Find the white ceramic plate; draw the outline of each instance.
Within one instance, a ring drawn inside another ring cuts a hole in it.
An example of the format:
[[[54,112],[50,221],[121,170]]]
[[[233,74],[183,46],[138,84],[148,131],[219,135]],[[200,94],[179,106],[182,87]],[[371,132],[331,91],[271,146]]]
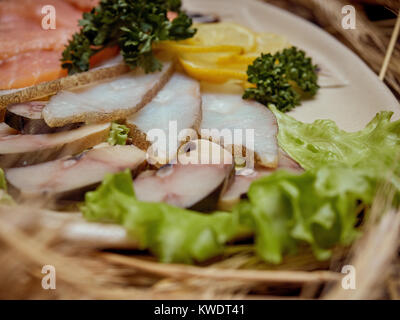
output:
[[[314,58],[316,62],[326,66],[338,76],[348,82],[347,86],[335,88],[321,88],[315,98],[307,101],[303,101],[302,105],[290,112],[293,117],[305,122],[311,122],[317,119],[332,119],[344,130],[353,131],[361,129],[374,117],[377,112],[384,110],[390,110],[394,112],[393,120],[400,118],[400,106],[396,99],[386,85],[380,81],[376,74],[355,54],[329,34],[311,23],[294,15],[262,1],[250,0],[183,0],[184,8],[193,12],[206,13],[216,13],[224,21],[231,21],[239,23],[259,32],[270,32],[284,35],[294,45],[303,49]]]

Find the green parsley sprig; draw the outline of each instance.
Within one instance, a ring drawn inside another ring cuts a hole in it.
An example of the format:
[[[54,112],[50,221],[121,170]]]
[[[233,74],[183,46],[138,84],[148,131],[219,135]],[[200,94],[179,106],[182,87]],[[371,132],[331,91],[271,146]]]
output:
[[[103,0],[91,12],[83,14],[83,19],[78,22],[81,27],[80,32],[74,34],[63,53],[62,60],[62,67],[68,69],[69,75],[89,70],[90,59],[93,55],[107,47],[118,45],[126,63],[132,68],[141,67],[147,72],[153,72],[161,69],[162,65],[160,61],[154,57],[152,50],[152,44],[165,40],[180,40],[190,38],[195,34],[196,30],[191,27],[192,21],[184,12],[180,11],[181,0]],[[167,16],[168,11],[178,12],[178,16],[170,22]]]
[[[253,99],[265,105],[274,104],[280,110],[285,112],[290,110],[300,104],[301,94],[297,91],[301,91],[313,97],[317,92],[319,88],[317,81],[316,65],[313,65],[311,58],[305,56],[305,52],[294,47],[290,47],[273,55],[269,54],[261,54],[261,57],[254,60],[253,64],[248,66],[247,74],[249,83],[256,84],[256,88],[247,88],[242,98],[247,99]]]

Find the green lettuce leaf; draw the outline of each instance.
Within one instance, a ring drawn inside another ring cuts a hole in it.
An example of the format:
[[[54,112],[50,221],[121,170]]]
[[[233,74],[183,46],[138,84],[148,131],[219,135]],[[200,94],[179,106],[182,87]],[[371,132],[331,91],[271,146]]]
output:
[[[359,201],[369,205],[372,201],[376,186],[376,179],[370,176],[368,171],[346,167],[337,167],[323,166],[318,169],[298,174],[282,170],[277,171],[252,183],[248,192],[248,200],[241,203],[236,209],[239,213],[241,221],[253,229],[255,233],[256,250],[263,259],[272,263],[280,263],[284,253],[295,252],[297,247],[302,243],[306,243],[310,245],[316,257],[322,260],[330,257],[332,247],[337,244],[347,245],[353,241],[358,234],[355,228],[356,222],[356,207]]]
[[[107,142],[111,145],[125,145],[128,137],[129,129],[129,128],[124,125],[113,122],[111,125],[111,130],[110,128],[109,136]]]
[[[217,212],[210,214],[203,214],[179,208],[163,203],[150,203],[138,201],[135,197],[131,175],[128,170],[121,173],[107,175],[98,189],[85,195],[85,204],[81,209],[85,218],[92,221],[100,221],[117,223],[125,227],[130,235],[139,241],[141,249],[148,249],[156,255],[164,262],[177,262],[190,263],[194,261],[203,261],[221,253],[225,243],[233,238],[239,232],[238,218],[235,214],[224,212]]]
[[[330,120],[317,120],[310,124],[298,121],[288,115],[281,112],[274,106],[270,104],[270,108],[277,118],[279,128],[278,139],[280,146],[295,160],[306,170],[316,168],[328,164],[341,164],[349,167],[368,168],[379,174],[383,173],[380,170],[392,168],[396,159],[399,155],[400,145],[400,120],[391,122],[392,112],[383,111],[377,114],[367,125],[364,129],[356,132],[347,132],[342,130],[337,127],[336,123]]]
[[[295,251],[300,243],[309,243],[318,259],[327,259],[330,255],[330,248],[338,244],[348,245],[357,235],[356,224],[357,204],[371,205],[378,184],[388,179],[396,189],[400,191],[399,168],[397,159],[400,142],[400,121],[390,122],[392,112],[381,112],[362,130],[355,132],[347,132],[340,130],[332,120],[318,120],[310,124],[298,121],[270,105],[270,108],[277,118],[279,127],[278,140],[281,147],[307,171],[299,175],[285,171],[279,171],[253,182],[248,192],[248,200],[237,207],[241,220],[254,229],[257,252],[263,259],[275,263],[281,262],[283,253]]]

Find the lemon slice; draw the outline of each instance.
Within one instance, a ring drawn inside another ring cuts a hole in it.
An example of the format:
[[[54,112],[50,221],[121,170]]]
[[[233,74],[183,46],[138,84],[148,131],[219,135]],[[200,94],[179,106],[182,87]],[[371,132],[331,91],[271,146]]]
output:
[[[245,89],[252,88],[256,88],[256,84],[253,84],[247,81],[243,81],[241,84],[244,90]]]
[[[282,36],[270,33],[258,33],[256,37],[256,41],[257,45],[255,52],[259,54],[264,53],[269,53],[273,54],[286,48],[290,47],[290,44],[286,38]]]
[[[210,64],[206,64],[198,63],[180,58],[179,60],[183,68],[188,75],[198,80],[202,80],[217,83],[223,83],[231,79],[247,80],[247,75],[245,70],[238,68],[221,68],[216,65]]]
[[[248,66],[248,65],[253,63],[253,61],[260,56],[256,53],[238,54],[234,53],[234,54],[220,56],[218,59],[217,63],[221,65],[227,65],[225,66],[234,65],[244,65]]]
[[[252,62],[262,54],[260,53],[269,53],[273,54],[286,48],[290,47],[290,44],[285,37],[269,33],[260,33],[256,35],[256,41],[257,45],[255,49],[251,52],[243,54],[234,53],[230,55],[221,56],[218,60],[219,64],[228,66],[231,65],[244,64],[248,65],[254,63]]]
[[[269,33],[255,33],[243,26],[228,22],[215,23],[199,24],[195,25],[197,32],[193,38],[177,41],[163,41],[154,46],[154,49],[160,49],[160,52],[168,53],[177,57],[180,62],[180,67],[190,76],[199,80],[217,83],[225,83],[229,81],[233,81],[238,83],[245,88],[254,86],[247,82],[247,69],[250,64],[263,53],[269,53],[273,54],[285,48],[291,46],[286,38],[281,36]]]
[[[200,24],[196,25],[197,31],[193,38],[189,39],[188,43],[193,45],[208,46],[228,45],[231,46],[241,46],[245,52],[253,51],[256,46],[256,37],[254,33],[250,30],[242,26],[233,23],[225,22],[220,23],[216,23]]]

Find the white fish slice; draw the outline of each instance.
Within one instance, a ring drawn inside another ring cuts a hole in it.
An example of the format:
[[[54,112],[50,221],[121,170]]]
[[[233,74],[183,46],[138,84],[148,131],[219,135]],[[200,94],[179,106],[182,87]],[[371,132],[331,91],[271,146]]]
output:
[[[3,122],[1,123],[0,124],[0,137],[4,137],[10,135],[14,135],[18,134],[18,131],[12,128],[5,123]]]
[[[266,176],[274,172],[274,169],[259,168],[257,169],[249,169],[246,175],[235,175],[233,183],[227,188],[226,192],[222,194],[219,200],[218,205],[218,209],[229,211],[240,201],[240,197],[244,194],[246,194],[252,182],[264,176]]]
[[[220,193],[225,191],[226,187],[229,185],[234,168],[232,155],[219,145],[207,140],[194,140],[186,144],[184,148],[188,147],[190,151],[186,153],[180,153],[177,163],[165,166],[156,171],[146,171],[139,175],[134,181],[134,187],[137,198],[142,201],[153,202],[165,202],[179,207],[196,209],[197,210],[208,211],[215,209]]]
[[[226,191],[221,196],[219,200],[218,205],[219,209],[224,210],[231,210],[235,204],[236,204],[240,201],[240,197],[247,192],[252,182],[264,176],[266,176],[276,171],[276,169],[258,168],[253,169],[248,169],[238,170],[235,175],[234,180],[229,186]],[[279,154],[278,167],[294,172],[302,172],[302,168],[292,159],[283,151],[279,148]]]
[[[137,170],[145,161],[146,156],[143,151],[132,145],[117,145],[94,148],[78,156],[55,160],[31,166],[17,168],[7,169],[5,173],[11,188],[17,189],[20,194],[25,196],[38,195],[48,195],[58,197],[65,196],[69,194],[84,191],[102,181],[106,173],[116,173],[128,168],[131,170]]]
[[[142,201],[151,202],[165,202],[175,206],[186,208],[192,207],[214,193],[218,193],[215,199],[218,199],[219,191],[223,189],[224,182],[228,179],[234,166],[225,165],[207,164],[191,164],[183,165],[178,163],[165,166],[156,171],[145,171],[134,180],[134,187],[137,198]],[[211,203],[206,206],[211,206]]]
[[[173,66],[173,62],[164,62],[162,71],[146,74],[143,70],[139,69],[119,76],[101,83],[66,91],[62,91],[53,96],[43,110],[43,116],[46,123],[51,127],[56,127],[63,126],[69,123],[84,122],[90,123],[111,121],[125,118],[140,109],[150,101],[164,85],[172,74]]]
[[[6,168],[36,164],[42,162],[57,159],[65,156],[77,154],[106,140],[110,129],[110,123],[104,124],[86,125],[73,130],[55,133],[45,134],[29,135],[13,134],[5,136],[0,136],[0,167]]]
[[[261,166],[275,168],[278,162],[277,125],[275,117],[269,109],[262,105],[256,102],[242,99],[241,95],[226,93],[204,93],[202,96],[202,102],[203,118],[201,126],[201,134],[202,138],[211,138],[215,141],[220,141],[222,136],[224,139],[223,144],[227,147],[233,144],[236,146],[240,145],[251,151],[255,152],[256,160]],[[231,139],[226,139],[224,132],[230,133]],[[240,134],[236,137],[235,131]],[[248,133],[250,135],[246,135],[246,128]],[[254,129],[254,134],[250,131]],[[219,130],[213,132],[213,129]]]
[[[176,157],[177,151],[181,143],[178,140],[178,134],[181,135],[182,140],[188,136],[192,137],[198,131],[202,117],[200,87],[197,81],[179,73],[175,73],[164,87],[153,99],[150,103],[127,119],[127,124],[130,128],[130,134],[133,139],[133,143],[147,150],[150,145],[150,139],[154,136],[162,135],[163,137],[154,143],[151,150],[148,150],[148,155],[153,163],[166,164]]]

